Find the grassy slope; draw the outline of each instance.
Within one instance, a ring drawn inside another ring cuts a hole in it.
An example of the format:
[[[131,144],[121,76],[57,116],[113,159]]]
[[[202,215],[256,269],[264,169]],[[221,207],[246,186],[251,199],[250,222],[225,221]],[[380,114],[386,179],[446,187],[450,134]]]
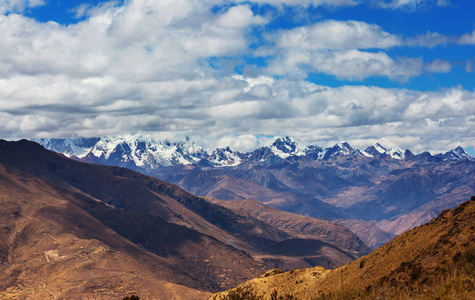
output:
[[[413,229],[397,237],[372,253],[338,269],[328,270],[321,267],[302,269],[254,279],[240,286],[239,291],[249,291],[250,295],[257,295],[259,299],[270,299],[271,292],[275,291],[280,295],[291,295],[299,299],[372,299],[382,296],[397,299],[417,298],[426,299],[475,299],[475,197],[452,210],[447,210],[427,224]],[[211,299],[229,299],[229,292],[214,295]]]

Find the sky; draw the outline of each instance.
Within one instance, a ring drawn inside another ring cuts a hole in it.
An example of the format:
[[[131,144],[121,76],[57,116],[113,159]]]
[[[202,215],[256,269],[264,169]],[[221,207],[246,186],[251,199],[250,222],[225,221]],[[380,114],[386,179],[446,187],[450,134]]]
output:
[[[124,135],[142,135],[178,141],[188,136],[206,149],[227,146],[244,152],[269,143],[278,136],[291,136],[302,145],[315,144],[326,147],[345,140],[355,147],[364,148],[377,142],[384,146],[438,153],[462,146],[475,156],[475,1],[457,0],[268,0],[242,1],[200,0],[135,0],[115,1],[79,0],[0,0],[0,138],[9,139],[54,137],[61,138]]]

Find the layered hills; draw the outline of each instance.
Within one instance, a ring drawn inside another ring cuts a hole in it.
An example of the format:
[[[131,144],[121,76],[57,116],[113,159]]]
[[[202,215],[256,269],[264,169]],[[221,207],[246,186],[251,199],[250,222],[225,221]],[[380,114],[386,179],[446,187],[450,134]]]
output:
[[[337,269],[331,270],[320,267],[301,269],[284,272],[277,270],[270,271],[229,291],[214,295],[211,299],[406,299],[475,299],[475,219],[475,196],[452,210],[445,210],[436,218],[426,224],[407,231],[368,255]]]
[[[201,299],[211,292],[231,287],[255,276],[272,266],[291,267],[312,266],[324,260],[336,267],[343,260],[350,261],[369,252],[369,248],[353,234],[341,226],[328,222],[325,229],[329,236],[337,236],[341,245],[315,231],[304,237],[251,216],[245,216],[191,194],[172,184],[123,168],[83,163],[46,150],[38,144],[24,140],[17,142],[0,141],[0,286],[0,296],[29,299],[85,297],[112,299],[134,293],[154,298],[156,292],[168,299]],[[294,245],[320,245],[312,252],[301,252],[301,248]]]
[[[37,141],[47,148],[79,160],[103,164],[127,167],[178,185],[188,191],[200,196],[214,197],[225,200],[252,199],[282,210],[318,218],[332,219],[348,227],[375,249],[389,240],[393,236],[413,227],[427,222],[443,210],[454,207],[475,193],[475,160],[459,146],[445,153],[433,154],[427,152],[416,154],[411,151],[397,148],[387,148],[378,143],[363,150],[357,149],[346,143],[338,143],[331,147],[323,148],[317,145],[302,147],[289,137],[276,139],[272,144],[247,153],[241,153],[228,147],[217,149],[210,155],[190,140],[174,143],[141,137],[111,137],[85,139],[41,139]]]

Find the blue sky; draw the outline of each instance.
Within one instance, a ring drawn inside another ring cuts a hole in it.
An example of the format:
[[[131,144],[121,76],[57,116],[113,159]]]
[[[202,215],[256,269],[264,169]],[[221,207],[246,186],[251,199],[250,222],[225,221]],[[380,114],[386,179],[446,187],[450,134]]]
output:
[[[189,136],[208,148],[229,145],[240,150],[246,150],[269,142],[269,137],[290,135],[303,144],[316,143],[325,147],[343,140],[361,148],[380,141],[386,147],[410,148],[416,151],[446,151],[459,145],[473,152],[475,115],[475,2],[448,0],[258,0],[254,1],[140,0],[115,1],[79,0],[11,0],[0,3],[0,110],[1,137],[12,139],[26,137],[62,137],[139,134],[178,139]]]

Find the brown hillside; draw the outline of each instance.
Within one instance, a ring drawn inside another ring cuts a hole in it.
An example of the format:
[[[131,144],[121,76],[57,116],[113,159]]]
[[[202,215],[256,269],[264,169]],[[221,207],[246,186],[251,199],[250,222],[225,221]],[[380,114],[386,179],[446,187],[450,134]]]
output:
[[[115,299],[134,293],[151,297],[161,295],[165,298],[183,299],[187,297],[198,299],[205,297],[207,292],[195,290],[203,284],[187,275],[185,269],[149,252],[143,250],[72,203],[70,198],[60,194],[37,178],[0,165],[0,299],[47,299],[52,298],[87,299],[87,297],[105,299]]]
[[[427,224],[413,229],[395,238],[372,253],[338,269],[330,270],[319,267],[296,270],[284,273],[272,272],[248,282],[231,291],[214,295],[210,299],[241,299],[232,296],[247,294],[243,299],[271,299],[271,293],[292,299],[377,299],[381,297],[391,299],[475,299],[475,196],[455,209],[444,211],[436,218]]]

